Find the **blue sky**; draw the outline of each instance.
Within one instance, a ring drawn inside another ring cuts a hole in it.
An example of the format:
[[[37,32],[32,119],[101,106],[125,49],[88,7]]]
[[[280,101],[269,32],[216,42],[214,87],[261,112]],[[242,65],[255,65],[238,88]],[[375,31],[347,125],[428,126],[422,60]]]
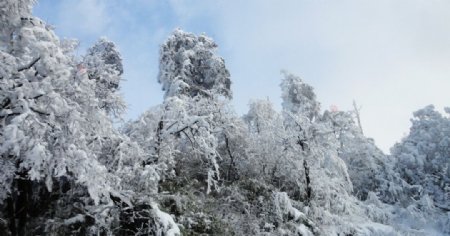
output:
[[[133,119],[150,107],[160,103],[163,95],[157,82],[159,46],[176,27],[195,33],[205,33],[216,40],[219,46],[219,54],[223,56],[232,75],[235,109],[240,114],[246,113],[249,99],[270,99],[279,110],[281,102],[279,85],[281,77],[280,70],[285,69],[300,76],[314,87],[324,110],[335,104],[341,110],[350,110],[353,98],[362,106],[361,114],[364,131],[385,151],[409,131],[411,112],[432,103],[440,109],[450,104],[450,1],[436,0],[407,0],[387,1],[345,0],[341,1],[325,0],[271,0],[218,0],[214,1],[198,0],[40,0],[36,6],[33,13],[54,26],[59,37],[78,38],[81,42],[79,56],[102,35],[116,42],[123,56],[125,71],[122,91],[129,107],[126,117]]]

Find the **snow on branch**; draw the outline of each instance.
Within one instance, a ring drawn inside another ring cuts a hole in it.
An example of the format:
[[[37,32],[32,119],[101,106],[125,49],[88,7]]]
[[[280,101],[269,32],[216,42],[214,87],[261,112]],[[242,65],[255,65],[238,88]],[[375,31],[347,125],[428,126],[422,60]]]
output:
[[[18,72],[19,72],[30,69],[32,67],[42,58],[39,56],[28,64],[19,68],[18,67]]]

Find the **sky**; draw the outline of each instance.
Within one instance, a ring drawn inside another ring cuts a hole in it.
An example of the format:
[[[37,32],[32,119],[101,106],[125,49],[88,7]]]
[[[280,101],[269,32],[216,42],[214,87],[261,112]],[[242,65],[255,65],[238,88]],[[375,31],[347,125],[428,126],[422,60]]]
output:
[[[249,101],[253,99],[270,99],[279,111],[281,104],[281,92],[279,87],[282,77],[280,70],[286,70],[300,76],[306,82],[313,86],[323,110],[335,106],[342,110],[351,110],[353,99],[360,106],[362,125],[366,136],[374,138],[376,144],[385,152],[408,133],[412,112],[432,103],[440,110],[450,105],[450,7],[450,1],[440,0],[379,0],[375,1],[361,0],[245,0],[218,0],[214,1],[196,0],[39,0],[34,9],[34,14],[55,27],[56,32],[60,38],[75,38],[80,40],[79,56],[100,37],[105,36],[116,43],[123,57],[125,71],[122,92],[129,107],[125,119],[135,119],[149,108],[162,102],[163,96],[161,86],[157,83],[159,47],[175,28],[199,34],[204,33],[213,38],[219,46],[218,54],[224,58],[232,77],[233,104],[238,115],[246,113]]]

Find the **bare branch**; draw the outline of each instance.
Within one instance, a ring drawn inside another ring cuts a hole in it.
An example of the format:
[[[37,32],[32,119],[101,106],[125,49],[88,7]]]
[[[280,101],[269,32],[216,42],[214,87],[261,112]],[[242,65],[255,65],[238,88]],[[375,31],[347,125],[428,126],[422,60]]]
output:
[[[363,131],[361,123],[360,114],[361,107],[358,107],[355,100],[353,100],[354,113],[355,113],[358,124],[359,127],[362,134],[364,134]]]

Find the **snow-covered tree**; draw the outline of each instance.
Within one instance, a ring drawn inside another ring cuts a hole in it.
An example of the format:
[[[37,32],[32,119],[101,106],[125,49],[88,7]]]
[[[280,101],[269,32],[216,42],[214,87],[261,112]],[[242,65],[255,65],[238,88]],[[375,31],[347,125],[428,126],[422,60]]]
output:
[[[93,200],[97,203],[109,197],[110,182],[114,179],[96,159],[89,150],[86,135],[93,131],[107,129],[102,122],[95,123],[88,120],[97,113],[86,114],[96,109],[90,108],[86,104],[96,104],[89,95],[90,91],[89,84],[82,80],[77,76],[70,60],[60,49],[57,37],[37,18],[30,17],[22,20],[21,25],[14,30],[15,37],[11,39],[10,47],[2,51],[5,66],[11,66],[2,76],[2,108],[1,112],[2,123],[0,151],[5,162],[13,164],[14,170],[9,177],[11,186],[5,189],[9,193],[6,205],[9,210],[10,229],[12,234],[21,234],[26,233],[29,210],[29,206],[24,206],[27,210],[21,211],[20,216],[13,218],[15,212],[19,212],[21,205],[33,196],[32,180],[45,183],[48,192],[52,192],[56,180],[63,176],[70,176],[68,181],[77,182],[86,188]]]
[[[20,27],[22,21],[26,21],[27,19],[31,17],[31,12],[32,6],[35,0],[5,0],[0,3],[0,48],[5,49],[10,48],[12,43],[13,43],[13,39],[17,37],[16,31],[18,27]]]
[[[71,41],[61,42],[47,25],[37,18],[31,16],[31,1],[7,1],[0,4],[0,12],[8,12],[1,17],[7,17],[2,23],[12,36],[8,37],[2,32],[0,54],[0,141],[1,167],[0,181],[2,188],[0,196],[1,220],[0,234],[13,235],[57,234],[113,234],[114,228],[124,223],[120,218],[124,207],[130,207],[135,204],[151,206],[147,209],[152,212],[147,219],[148,232],[177,230],[177,225],[159,227],[162,223],[157,206],[153,206],[150,195],[156,192],[158,177],[152,165],[142,165],[142,160],[146,158],[139,146],[119,134],[115,129],[101,102],[96,95],[96,81],[87,79],[86,74],[76,66],[80,64],[72,53],[75,44]],[[17,16],[9,12],[24,14],[16,20]],[[134,228],[143,228],[142,224],[135,224]],[[142,192],[146,194],[144,199]]]
[[[87,73],[88,78],[95,81],[95,94],[99,102],[100,107],[110,114],[117,116],[124,110],[125,106],[121,96],[118,94],[121,77],[123,73],[123,68],[121,56],[114,43],[102,37],[94,46],[88,49],[87,55],[83,58],[83,63],[78,65],[80,73]]]
[[[300,150],[306,165],[310,162],[310,166],[314,163],[319,164],[314,168],[323,168],[323,165],[337,165],[333,167],[329,166],[324,167],[331,168],[329,171],[334,173],[338,178],[343,178],[342,181],[346,182],[346,192],[351,188],[351,184],[348,179],[346,167],[339,158],[336,158],[337,150],[337,144],[332,131],[327,124],[319,121],[320,106],[312,87],[304,82],[297,76],[284,72],[283,73],[285,77],[282,81],[281,85],[283,102],[283,111],[284,121],[287,132],[288,149],[295,150]],[[322,163],[324,161],[327,163]]]
[[[323,121],[320,116],[319,103],[316,99],[312,87],[304,83],[296,76],[286,73],[281,85],[283,102],[283,114],[286,133],[286,149],[283,155],[286,157],[293,156],[293,160],[302,164],[296,169],[304,174],[303,188],[300,188],[302,198],[297,198],[293,195],[289,195],[289,197],[302,203],[302,211],[306,212],[306,216],[311,220],[320,222],[322,232],[326,234],[334,233],[345,234],[356,230],[355,226],[343,219],[357,215],[369,223],[371,219],[364,216],[362,208],[352,206],[357,200],[351,196],[353,186],[345,162],[339,156],[339,143],[329,123]],[[336,229],[336,225],[340,225],[340,229]]]
[[[154,163],[161,178],[159,199],[162,205],[172,209],[171,213],[176,214],[185,211],[177,219],[187,227],[189,231],[200,233],[205,231],[196,231],[194,224],[207,224],[212,215],[201,216],[201,208],[196,209],[184,210],[185,206],[181,202],[189,201],[191,205],[200,206],[204,204],[203,200],[213,193],[217,194],[220,190],[222,181],[232,179],[231,175],[236,176],[236,161],[239,155],[234,149],[236,142],[235,137],[231,135],[236,126],[228,121],[234,116],[228,114],[228,100],[231,96],[229,72],[225,67],[223,59],[216,55],[216,45],[210,38],[176,30],[161,47],[160,53],[160,69],[158,80],[166,92],[163,104],[154,107],[147,111],[137,120],[129,123],[123,128],[123,132],[140,144],[148,155],[147,163]],[[198,199],[192,199],[192,193],[199,194]],[[227,155],[226,159],[220,155]],[[184,193],[176,197],[180,192]]]
[[[226,105],[231,96],[230,85],[230,76],[222,58],[216,55],[216,45],[213,40],[203,35],[199,36],[176,29],[161,47],[160,54],[160,69],[158,80],[162,85],[162,90],[166,91],[163,111],[164,117],[160,120],[163,128],[162,135],[176,137],[172,142],[177,143],[174,148],[180,153],[175,155],[177,164],[176,171],[182,175],[197,176],[201,182],[206,181],[206,193],[218,188],[218,182],[221,178],[217,160],[220,158],[217,150],[221,131],[224,125]]]
[[[450,235],[449,195],[450,170],[449,165],[450,119],[430,106],[414,113],[410,134],[394,147],[390,156],[383,154],[371,139],[364,137],[359,119],[356,126],[352,112],[326,111],[322,114],[313,88],[294,75],[285,72],[281,85],[283,102],[281,112],[276,111],[268,100],[251,101],[248,113],[242,117],[236,115],[229,103],[232,95],[230,75],[222,58],[217,55],[217,46],[212,39],[177,30],[161,45],[158,81],[165,92],[163,103],[151,108],[136,120],[128,122],[119,129],[113,122],[125,108],[119,92],[123,67],[120,55],[114,43],[102,38],[80,58],[73,54],[79,43],[75,40],[59,40],[48,25],[31,14],[33,0],[8,1],[0,2],[0,189],[0,235],[181,235],[350,235]]]
[[[300,115],[304,116],[311,121],[318,117],[320,110],[320,103],[316,100],[316,96],[314,92],[313,87],[303,82],[300,77],[297,76],[285,71],[281,71],[284,76],[281,85],[282,90],[283,106],[284,110],[294,115],[300,114]]]
[[[339,144],[338,151],[339,157],[343,159],[347,166],[349,175],[354,188],[353,192],[360,200],[365,200],[370,192],[375,192],[382,201],[390,203],[398,202],[406,199],[401,199],[410,187],[402,180],[398,174],[394,172],[394,160],[385,155],[374,143],[372,139],[366,137],[362,134],[361,129],[356,123],[353,116],[353,112],[335,111],[326,111],[321,119],[322,121],[327,123],[332,129],[333,134],[336,138]]]
[[[205,184],[205,189],[207,193],[218,187],[217,182],[220,177],[219,168],[217,164],[217,150],[218,141],[214,133],[217,123],[214,113],[219,113],[218,107],[212,107],[210,101],[204,99],[184,97],[184,100],[177,97],[172,97],[165,100],[164,104],[146,112],[138,120],[127,125],[124,131],[134,140],[138,141],[149,154],[148,163],[157,163],[160,167],[162,178],[176,180],[182,180],[181,175],[189,179],[193,178]]]
[[[306,186],[304,172],[299,170],[303,170],[301,155],[300,153],[290,152],[287,151],[289,141],[283,124],[283,120],[280,114],[274,110],[273,106],[270,101],[262,100],[254,100],[249,105],[249,111],[244,117],[249,129],[249,145],[248,150],[249,154],[247,162],[251,166],[245,175],[253,174],[254,177],[264,178],[267,182],[272,184],[286,192],[288,188],[299,194],[299,191]],[[297,189],[291,187],[296,185]]]
[[[162,85],[166,97],[182,95],[193,97],[198,95],[203,97],[222,96],[229,98],[233,95],[230,89],[231,83],[229,71],[227,70],[223,59],[216,54],[217,46],[212,39],[204,35],[197,36],[191,33],[187,33],[181,30],[176,30],[161,47],[160,52],[160,68],[158,80]]]
[[[450,211],[450,119],[436,111],[432,105],[428,106],[413,113],[415,118],[411,119],[412,124],[409,135],[391,149],[393,157],[397,159],[396,165],[396,169],[407,182],[412,185],[419,185],[423,187],[423,194],[428,194],[433,200],[436,206]],[[446,112],[450,113],[450,109],[446,109]]]
[[[244,116],[244,120],[247,122],[248,128],[251,133],[271,132],[276,129],[275,125],[280,125],[281,121],[281,118],[277,111],[275,110],[272,103],[268,100],[255,100],[250,102],[249,109],[248,113]]]

